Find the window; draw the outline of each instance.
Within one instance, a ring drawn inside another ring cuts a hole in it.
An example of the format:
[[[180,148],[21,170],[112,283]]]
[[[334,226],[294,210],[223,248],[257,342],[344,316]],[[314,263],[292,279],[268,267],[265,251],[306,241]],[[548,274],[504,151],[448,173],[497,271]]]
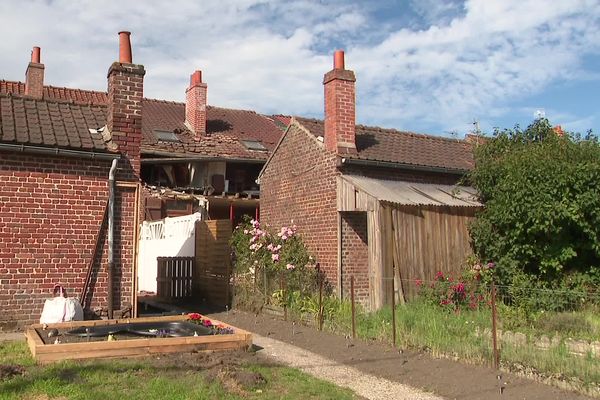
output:
[[[241,142],[243,143],[246,148],[250,150],[261,151],[267,151],[267,148],[258,141],[254,140],[242,140]]]
[[[158,130],[154,130],[153,132],[155,136],[159,141],[176,142],[180,142],[179,138],[176,136],[174,132],[170,131]]]

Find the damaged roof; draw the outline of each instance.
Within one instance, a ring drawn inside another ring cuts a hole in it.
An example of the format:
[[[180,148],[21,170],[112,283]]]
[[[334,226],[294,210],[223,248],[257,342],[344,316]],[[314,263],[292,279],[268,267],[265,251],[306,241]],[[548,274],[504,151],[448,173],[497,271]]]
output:
[[[142,105],[143,109],[142,128],[143,137],[142,146],[142,153],[165,152],[175,155],[189,156],[201,154],[207,157],[215,157],[266,160],[268,156],[268,152],[273,149],[282,134],[282,130],[275,125],[272,119],[252,111],[238,110],[207,106],[207,134],[197,141],[193,133],[184,125],[185,115],[185,103],[148,99],[144,99]],[[174,131],[180,142],[159,140],[156,134],[157,131]],[[268,151],[251,150],[242,141],[259,141]]]
[[[418,134],[410,132],[366,126],[356,124],[356,146],[358,151],[356,155],[344,155],[345,158],[362,160],[388,162],[414,166],[439,168],[456,171],[468,171],[474,167],[472,145],[465,140],[445,138],[437,136]],[[322,120],[294,117],[296,121],[302,125],[314,135],[320,137],[324,137],[324,124]]]
[[[252,111],[231,109],[207,106],[207,134],[197,141],[185,124],[185,103],[148,99],[142,99],[142,155],[168,155],[172,157],[201,157],[230,159],[266,160],[282,134],[282,127],[271,118]],[[107,101],[108,97],[106,92],[44,86],[42,99],[38,101],[24,95],[25,83],[0,80],[0,96],[2,100],[2,110],[0,114],[0,141],[4,142],[86,150],[108,150],[100,132],[89,132],[106,125]],[[161,140],[156,130],[174,133],[177,140]],[[267,151],[256,150],[257,146],[244,145],[244,141],[261,143]]]

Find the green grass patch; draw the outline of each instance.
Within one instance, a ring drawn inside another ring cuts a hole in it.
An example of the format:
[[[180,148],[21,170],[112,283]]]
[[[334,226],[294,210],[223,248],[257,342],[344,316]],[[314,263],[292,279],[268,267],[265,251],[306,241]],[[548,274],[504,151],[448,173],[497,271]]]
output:
[[[312,377],[296,369],[273,365],[265,365],[258,362],[225,363],[213,362],[206,370],[200,365],[191,366],[176,361],[163,363],[153,359],[66,361],[45,366],[36,366],[25,343],[8,342],[0,344],[0,366],[7,364],[25,366],[25,373],[0,380],[0,399],[38,399],[59,398],[89,400],[113,398],[117,392],[121,398],[136,400],[170,399],[177,400],[192,399],[207,400],[222,399],[226,400],[241,399],[352,399],[356,397],[351,391]],[[238,377],[247,375],[261,379],[243,381]]]

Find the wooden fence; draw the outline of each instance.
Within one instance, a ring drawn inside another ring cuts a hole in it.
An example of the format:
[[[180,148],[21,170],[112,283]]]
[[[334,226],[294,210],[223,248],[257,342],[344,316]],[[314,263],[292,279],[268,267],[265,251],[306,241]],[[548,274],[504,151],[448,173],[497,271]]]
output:
[[[191,298],[194,294],[193,285],[196,266],[195,268],[196,261],[194,257],[157,257],[157,297],[162,300],[171,302],[184,299]]]
[[[231,267],[230,258],[231,250],[229,244],[232,232],[231,220],[207,220],[207,221],[196,221],[196,250],[195,248],[197,272],[194,278],[194,287],[198,294],[196,297],[201,299],[215,306],[223,307],[230,305],[230,296],[231,290],[230,285]]]

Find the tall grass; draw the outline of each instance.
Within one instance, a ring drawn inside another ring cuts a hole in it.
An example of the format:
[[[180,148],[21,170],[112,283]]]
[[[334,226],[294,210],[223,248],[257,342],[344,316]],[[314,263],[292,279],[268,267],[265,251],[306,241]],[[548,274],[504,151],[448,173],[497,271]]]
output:
[[[493,351],[491,335],[491,313],[489,309],[450,311],[425,301],[416,300],[396,307],[396,334],[397,346],[430,352],[435,356],[451,357],[474,363],[492,365]],[[580,383],[587,386],[600,383],[600,359],[590,356],[582,357],[571,354],[567,351],[563,341],[545,350],[536,347],[533,342],[535,336],[545,332],[538,328],[535,335],[530,334],[528,343],[499,343],[502,365],[509,369],[535,373],[542,376],[554,376]],[[356,331],[358,338],[380,341],[391,344],[392,338],[392,317],[391,308],[387,307],[373,313],[368,313],[357,306]],[[325,329],[347,336],[351,334],[351,306],[348,302],[328,299],[325,304]]]

